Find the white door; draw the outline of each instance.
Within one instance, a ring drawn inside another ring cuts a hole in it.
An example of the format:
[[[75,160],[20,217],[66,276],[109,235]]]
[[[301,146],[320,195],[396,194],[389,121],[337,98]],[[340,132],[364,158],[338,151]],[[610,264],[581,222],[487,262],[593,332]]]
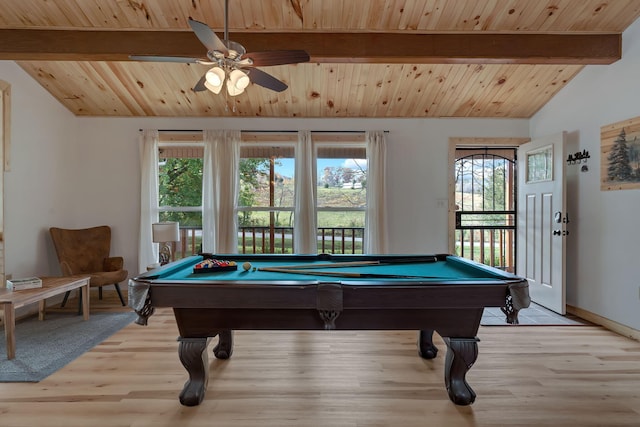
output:
[[[518,231],[517,274],[528,279],[531,298],[534,302],[560,314],[565,314],[565,241],[568,233],[567,224],[571,220],[566,211],[564,173],[565,167],[564,144],[565,132],[522,144],[518,150]]]

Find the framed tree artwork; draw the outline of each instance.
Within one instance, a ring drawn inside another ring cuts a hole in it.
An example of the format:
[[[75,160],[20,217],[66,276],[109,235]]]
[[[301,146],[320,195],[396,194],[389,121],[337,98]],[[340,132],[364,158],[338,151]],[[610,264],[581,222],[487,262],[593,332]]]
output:
[[[640,117],[634,118],[601,127],[601,190],[605,191],[610,190],[640,189]]]

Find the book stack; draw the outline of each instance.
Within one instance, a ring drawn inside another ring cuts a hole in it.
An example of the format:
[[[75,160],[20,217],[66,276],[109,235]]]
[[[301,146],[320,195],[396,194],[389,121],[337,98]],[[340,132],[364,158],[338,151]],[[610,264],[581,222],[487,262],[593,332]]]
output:
[[[36,277],[30,277],[28,278],[15,279],[7,280],[6,284],[6,288],[10,290],[21,290],[37,288],[42,288],[42,280]]]

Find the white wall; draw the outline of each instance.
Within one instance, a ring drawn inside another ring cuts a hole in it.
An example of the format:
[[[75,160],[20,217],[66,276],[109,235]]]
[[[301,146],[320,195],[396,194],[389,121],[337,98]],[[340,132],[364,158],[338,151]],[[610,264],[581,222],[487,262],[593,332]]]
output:
[[[530,120],[531,137],[536,138],[564,130],[568,131],[567,153],[588,150],[591,157],[588,162],[589,172],[581,173],[578,166],[567,166],[567,193],[568,211],[571,218],[570,235],[567,239],[567,303],[579,308],[638,330],[640,326],[640,226],[640,190],[600,191],[600,127],[605,125],[640,116],[640,19],[623,33],[623,51],[621,60],[609,66],[588,66]]]
[[[51,274],[57,265],[48,232],[50,226],[65,223],[70,212],[77,208],[71,195],[75,186],[75,130],[77,119],[13,62],[0,61],[0,78],[11,85],[11,128],[10,171],[5,172],[5,223],[6,273],[17,277]]]

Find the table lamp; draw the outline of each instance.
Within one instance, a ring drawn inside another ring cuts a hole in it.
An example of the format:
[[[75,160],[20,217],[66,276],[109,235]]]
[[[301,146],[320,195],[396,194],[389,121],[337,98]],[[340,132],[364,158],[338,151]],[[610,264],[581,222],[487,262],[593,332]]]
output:
[[[161,222],[152,224],[152,238],[154,243],[161,243],[161,247],[159,253],[159,261],[162,266],[170,262],[172,258],[171,243],[180,241],[179,228],[179,222]]]

